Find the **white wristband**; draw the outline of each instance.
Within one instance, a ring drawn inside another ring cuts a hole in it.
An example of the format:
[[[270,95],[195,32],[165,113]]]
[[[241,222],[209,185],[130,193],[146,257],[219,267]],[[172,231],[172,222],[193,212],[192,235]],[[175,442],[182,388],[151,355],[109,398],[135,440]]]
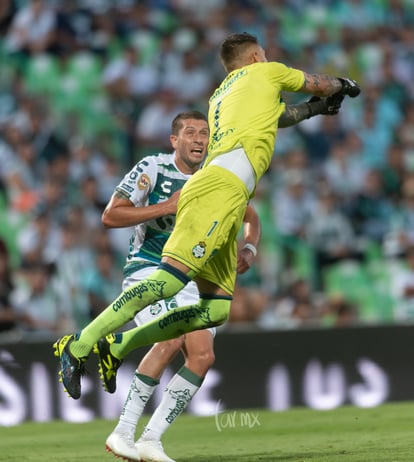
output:
[[[251,251],[254,257],[258,256],[257,255],[257,249],[254,245],[250,243],[247,243],[243,245],[243,249],[247,249]]]

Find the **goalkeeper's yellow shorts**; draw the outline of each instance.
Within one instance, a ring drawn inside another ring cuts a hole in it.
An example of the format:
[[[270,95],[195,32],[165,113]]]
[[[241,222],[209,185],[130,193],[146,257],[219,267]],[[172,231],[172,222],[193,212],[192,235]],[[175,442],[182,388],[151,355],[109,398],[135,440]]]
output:
[[[176,225],[163,250],[163,256],[168,256],[184,264],[197,273],[197,276],[214,283],[232,296],[236,278],[237,252],[237,236],[242,223],[249,198],[249,194],[245,185],[237,176],[218,166],[211,165],[195,173],[185,185],[181,193],[178,205]]]

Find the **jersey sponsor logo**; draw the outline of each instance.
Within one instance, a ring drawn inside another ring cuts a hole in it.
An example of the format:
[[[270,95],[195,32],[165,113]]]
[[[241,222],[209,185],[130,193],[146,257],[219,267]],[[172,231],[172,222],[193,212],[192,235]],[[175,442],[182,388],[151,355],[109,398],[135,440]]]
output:
[[[123,182],[120,186],[120,188],[130,193],[132,193],[134,190],[134,188],[124,183]]]
[[[140,190],[144,190],[148,188],[150,184],[150,179],[148,175],[144,173],[140,175],[140,176],[137,183],[139,191]]]
[[[192,249],[192,253],[195,258],[201,258],[205,255],[206,251],[206,243],[202,241],[199,242],[199,243],[195,245]]]
[[[219,132],[217,131],[213,133],[212,137],[212,141],[217,142],[221,141],[223,137],[227,136],[233,133],[235,130],[234,128],[230,128],[224,132],[223,131]]]
[[[220,87],[216,89],[214,93],[210,99],[210,103],[216,98],[222,95],[228,91],[232,84],[240,78],[247,74],[247,69],[242,69],[230,77],[229,75],[223,82]]]

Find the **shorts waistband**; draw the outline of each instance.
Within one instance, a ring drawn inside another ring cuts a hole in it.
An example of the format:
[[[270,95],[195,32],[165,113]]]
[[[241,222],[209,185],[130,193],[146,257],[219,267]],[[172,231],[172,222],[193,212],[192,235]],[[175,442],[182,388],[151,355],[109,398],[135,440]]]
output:
[[[253,168],[243,148],[238,148],[223,154],[221,154],[210,161],[209,165],[219,166],[229,171],[238,177],[246,186],[250,195],[253,191],[256,183],[256,176]]]

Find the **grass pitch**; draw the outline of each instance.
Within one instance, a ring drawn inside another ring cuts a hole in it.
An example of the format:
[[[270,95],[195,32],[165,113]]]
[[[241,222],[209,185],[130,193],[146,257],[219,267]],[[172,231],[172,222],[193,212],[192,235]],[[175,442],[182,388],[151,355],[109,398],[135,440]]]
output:
[[[316,411],[308,409],[294,409],[283,412],[272,412],[260,410],[229,410],[212,417],[181,416],[164,436],[164,447],[168,455],[180,462],[325,462],[414,462],[414,402],[406,402],[385,405],[370,409],[344,407],[331,411]],[[114,421],[97,420],[86,424],[72,424],[59,421],[44,423],[27,423],[11,428],[0,427],[0,461],[59,462],[108,462],[121,460],[104,451],[105,439],[115,425]],[[139,425],[139,432],[149,418],[143,417]]]

